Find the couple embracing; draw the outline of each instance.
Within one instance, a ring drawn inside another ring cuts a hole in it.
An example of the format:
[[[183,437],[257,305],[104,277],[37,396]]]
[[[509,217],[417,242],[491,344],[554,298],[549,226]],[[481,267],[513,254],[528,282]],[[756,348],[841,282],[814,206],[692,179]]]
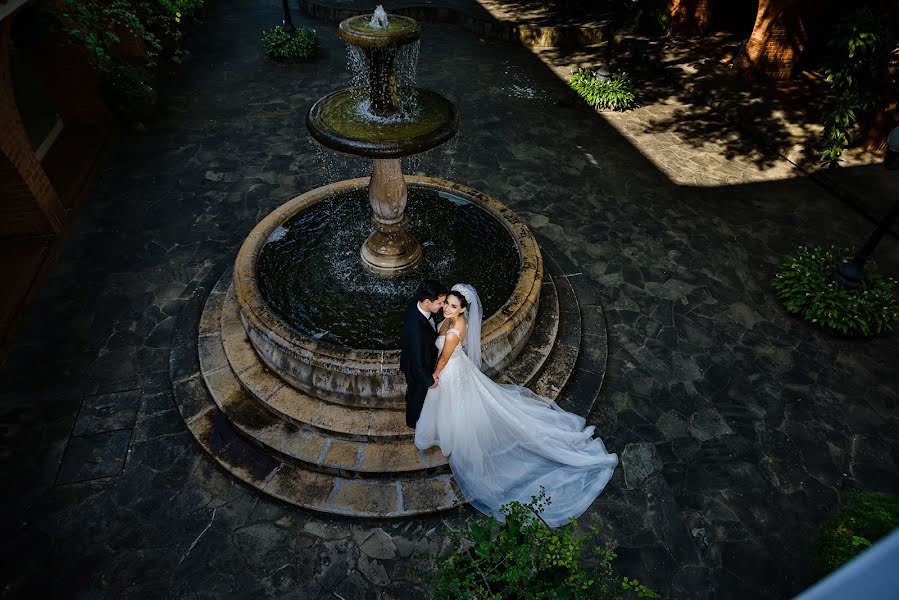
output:
[[[468,284],[455,284],[450,291],[437,281],[423,280],[405,314],[400,367],[407,381],[406,424],[415,428],[415,445],[421,449],[437,445],[447,458],[455,480],[468,501],[481,512],[502,518],[499,507],[514,500],[526,503],[543,488],[552,501],[541,515],[550,526],[558,526],[583,513],[604,488],[618,462],[617,455],[607,452],[601,440],[593,438],[594,426],[585,427],[585,418],[563,411],[553,400],[539,396],[522,386],[498,384],[481,372],[481,342],[482,307],[476,290]]]

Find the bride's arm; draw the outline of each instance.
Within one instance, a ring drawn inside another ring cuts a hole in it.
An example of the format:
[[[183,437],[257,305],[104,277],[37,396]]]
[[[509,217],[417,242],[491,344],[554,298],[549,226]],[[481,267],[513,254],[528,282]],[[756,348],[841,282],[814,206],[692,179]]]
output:
[[[453,353],[460,340],[459,336],[454,332],[448,332],[445,337],[444,346],[442,350],[433,374],[435,380],[439,377],[439,373],[443,370]]]
[[[455,330],[448,328],[445,337],[444,346],[439,357],[433,376],[436,380],[443,369],[453,354],[455,349],[461,341],[459,333]],[[464,322],[458,324],[461,331],[461,336],[465,335],[467,328]]]

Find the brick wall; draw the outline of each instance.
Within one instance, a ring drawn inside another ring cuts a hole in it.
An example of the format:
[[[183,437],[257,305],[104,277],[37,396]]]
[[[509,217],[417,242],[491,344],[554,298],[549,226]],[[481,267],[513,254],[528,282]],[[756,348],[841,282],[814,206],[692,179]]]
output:
[[[0,155],[0,237],[60,233],[65,221],[65,211],[42,167],[27,136],[15,100],[10,63],[11,17],[0,22]]]
[[[669,0],[668,10],[671,17],[670,36],[689,36],[702,34],[707,30],[711,12],[711,0]]]
[[[737,68],[747,74],[772,79],[789,79],[794,72],[807,41],[807,32],[801,16],[802,0],[760,0],[754,28],[744,49],[736,63]]]

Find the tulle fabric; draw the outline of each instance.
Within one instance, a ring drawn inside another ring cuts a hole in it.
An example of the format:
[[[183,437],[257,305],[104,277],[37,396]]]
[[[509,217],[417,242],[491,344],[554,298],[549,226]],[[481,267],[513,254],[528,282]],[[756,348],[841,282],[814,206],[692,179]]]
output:
[[[502,505],[514,500],[526,503],[543,487],[551,502],[541,515],[552,528],[567,523],[569,518],[580,516],[599,495],[611,477],[618,462],[617,454],[607,452],[601,440],[593,438],[594,426],[586,427],[583,417],[564,411],[552,400],[538,396],[524,387],[496,384],[473,365],[458,345],[441,374],[438,388],[429,390],[415,431],[415,445],[421,449],[437,445],[446,456],[455,479],[466,498],[479,511],[504,519],[499,510]],[[441,351],[445,339],[442,335],[436,342]]]

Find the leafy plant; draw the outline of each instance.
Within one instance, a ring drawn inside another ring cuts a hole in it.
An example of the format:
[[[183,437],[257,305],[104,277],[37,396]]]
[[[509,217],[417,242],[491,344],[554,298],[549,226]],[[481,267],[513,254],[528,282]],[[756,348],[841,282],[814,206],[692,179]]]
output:
[[[819,532],[814,563],[814,573],[817,578],[821,578],[838,568],[899,526],[899,499],[880,493],[857,491],[847,491],[840,493],[843,506],[835,516],[823,524]]]
[[[263,32],[262,40],[265,53],[274,60],[281,61],[307,60],[314,54],[319,44],[318,36],[315,30],[310,28],[298,28],[293,36],[287,32],[279,25]]]
[[[176,47],[186,21],[195,19],[205,0],[63,0],[40,4],[49,26],[63,33],[68,43],[82,46],[87,52],[93,66],[102,77],[106,88],[110,91],[115,106],[126,113],[135,107],[156,99],[155,78],[158,57],[168,50],[177,59],[181,53]],[[132,64],[120,55],[121,35],[126,32],[143,42],[147,52],[141,64]]]
[[[145,41],[152,57],[160,48],[158,40],[152,32],[148,31],[138,16],[129,0],[64,0],[59,3],[48,3],[43,6],[51,20],[67,37],[69,43],[81,45],[87,50],[95,67],[102,74],[110,73],[115,66],[116,58],[112,49],[121,41],[117,31],[127,30]]]
[[[834,246],[828,249],[818,247],[810,248],[801,246],[796,253],[786,260],[772,282],[778,296],[789,312],[797,314],[829,331],[843,334],[868,336],[892,330],[893,324],[899,320],[899,309],[893,294],[896,283],[895,279],[882,277],[870,260],[865,267],[865,280],[859,289],[848,289],[832,281],[831,276],[839,265],[849,261],[851,257],[848,249]]]
[[[456,550],[447,558],[424,556],[437,567],[423,576],[435,599],[481,598],[489,600],[561,598],[576,599],[620,599],[623,592],[637,598],[658,598],[657,594],[635,579],[617,577],[613,572],[612,562],[616,557],[610,543],[594,548],[597,562],[594,570],[583,569],[581,555],[585,540],[575,537],[576,519],[558,529],[551,529],[539,515],[551,501],[542,491],[527,504],[513,502],[500,508],[506,520],[503,525],[493,516],[479,522],[471,523],[465,533],[447,532]]]
[[[663,36],[669,31],[671,23],[671,15],[668,9],[668,0],[638,0],[637,5],[637,9],[634,15],[634,28],[637,33],[650,36]]]
[[[569,83],[570,87],[590,105],[595,108],[610,109],[616,111],[623,111],[631,109],[637,105],[632,83],[628,74],[623,72],[613,73],[610,78],[604,81],[599,81],[592,70],[584,68],[573,75]]]
[[[822,70],[831,86],[832,96],[825,105],[824,128],[819,156],[821,162],[835,165],[849,141],[849,132],[857,123],[866,121],[896,91],[897,83],[896,73],[899,66],[899,50],[896,36],[891,33],[884,19],[878,17],[870,7],[864,6],[845,16],[835,29],[829,45],[830,55],[829,64]]]

